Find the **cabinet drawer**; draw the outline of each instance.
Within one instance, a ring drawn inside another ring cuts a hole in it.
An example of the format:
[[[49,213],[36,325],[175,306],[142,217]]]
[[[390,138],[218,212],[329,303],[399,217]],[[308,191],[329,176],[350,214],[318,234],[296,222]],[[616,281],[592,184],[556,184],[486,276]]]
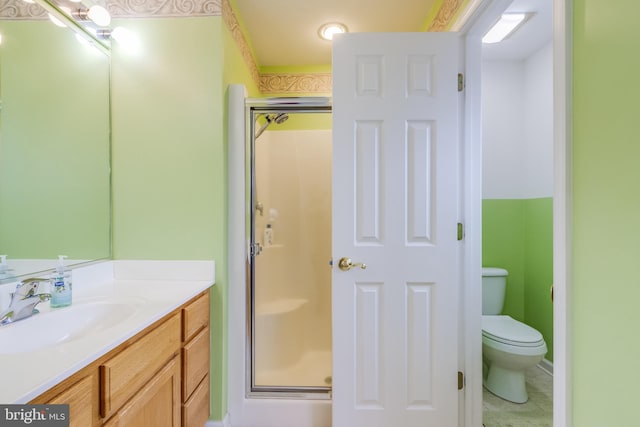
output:
[[[147,334],[100,366],[100,412],[102,416],[106,417],[118,409],[138,390],[152,377],[178,352],[181,343],[180,325],[181,327],[180,316],[178,312]]]
[[[210,401],[209,396],[209,376],[206,375],[187,402],[183,405],[182,418],[182,425],[186,427],[197,426],[204,426],[209,417],[209,413],[210,409],[209,405]]]
[[[183,341],[188,341],[196,333],[201,329],[209,325],[209,312],[210,308],[209,299],[209,292],[206,293],[185,307],[183,309],[183,336],[182,334]]]
[[[182,359],[183,367],[182,371],[183,375],[182,394],[183,401],[188,399],[201,381],[209,371],[210,341],[210,328],[205,328],[183,347],[182,354]]]

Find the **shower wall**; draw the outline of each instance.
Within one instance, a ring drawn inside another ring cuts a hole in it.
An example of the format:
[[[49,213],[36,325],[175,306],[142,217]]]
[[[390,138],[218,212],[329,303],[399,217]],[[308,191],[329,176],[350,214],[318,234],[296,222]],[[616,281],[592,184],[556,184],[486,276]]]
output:
[[[257,211],[255,225],[256,241],[263,246],[262,252],[255,259],[255,351],[256,385],[303,386],[326,386],[325,379],[331,375],[331,268],[329,264],[331,257],[331,130],[268,130],[256,141],[255,152],[257,201],[263,205],[263,215]],[[270,245],[264,241],[264,231],[269,223],[274,236]]]

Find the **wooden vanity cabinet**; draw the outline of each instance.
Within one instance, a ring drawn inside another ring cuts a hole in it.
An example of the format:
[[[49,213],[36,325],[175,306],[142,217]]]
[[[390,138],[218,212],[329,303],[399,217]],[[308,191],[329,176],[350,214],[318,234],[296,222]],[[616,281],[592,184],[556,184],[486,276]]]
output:
[[[75,427],[99,427],[195,427],[204,426],[209,416],[209,359],[210,355],[209,314],[209,291],[207,290],[178,309],[32,401],[29,403],[70,403],[70,426]]]

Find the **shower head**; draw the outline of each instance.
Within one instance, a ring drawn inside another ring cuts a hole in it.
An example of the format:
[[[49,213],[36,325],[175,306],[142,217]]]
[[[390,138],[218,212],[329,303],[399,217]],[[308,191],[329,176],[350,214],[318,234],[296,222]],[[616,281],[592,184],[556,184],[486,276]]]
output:
[[[271,115],[271,119],[271,120],[277,124],[281,124],[286,121],[289,117],[288,114],[284,113],[279,113],[274,116],[275,115]],[[266,116],[268,121],[270,116]]]
[[[264,125],[256,132],[254,139],[258,140],[257,139],[266,129],[271,123],[281,124],[286,121],[290,116],[286,113],[277,113],[273,114],[268,114],[264,116],[266,121]]]

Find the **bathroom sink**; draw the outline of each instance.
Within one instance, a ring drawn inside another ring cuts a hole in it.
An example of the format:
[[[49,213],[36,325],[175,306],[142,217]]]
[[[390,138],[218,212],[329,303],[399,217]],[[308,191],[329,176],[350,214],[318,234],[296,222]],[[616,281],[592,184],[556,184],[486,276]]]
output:
[[[128,319],[135,314],[140,306],[140,302],[120,301],[87,301],[78,303],[74,302],[71,306],[40,313],[26,319],[0,327],[0,354],[19,353],[28,352],[68,342],[85,336],[98,334]]]

